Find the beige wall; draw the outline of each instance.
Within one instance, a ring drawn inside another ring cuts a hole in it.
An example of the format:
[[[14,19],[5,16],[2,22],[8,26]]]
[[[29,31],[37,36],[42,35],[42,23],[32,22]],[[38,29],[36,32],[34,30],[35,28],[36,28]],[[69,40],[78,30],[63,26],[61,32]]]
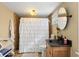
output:
[[[0,3],[0,38],[3,38],[3,39],[5,38],[8,37],[8,26],[9,24],[8,23],[9,23],[9,21],[11,19],[11,20],[14,20],[14,13],[10,11],[8,8],[6,8],[2,3]],[[4,37],[4,38],[3,37]]]
[[[14,34],[15,39],[14,37],[13,41],[14,39],[14,50],[20,49],[18,48],[18,44],[20,43],[16,43],[20,41],[18,41],[19,39],[19,18],[15,13],[11,11],[5,6],[1,3],[0,4],[0,39],[3,40],[4,38],[4,40],[8,39],[8,33],[9,29],[8,28],[9,24],[9,20],[12,20],[13,24],[13,29],[12,27],[13,31],[11,32],[13,32],[12,36]]]
[[[57,10],[61,7],[64,7],[67,11],[69,15],[72,15],[72,18],[68,18],[68,22],[67,27],[63,30],[59,31],[59,36],[61,34],[65,35],[68,39],[72,40],[72,45],[71,52],[71,56],[74,56],[72,57],[76,56],[75,51],[77,50],[78,46],[78,3],[74,2],[64,2],[64,4],[63,2]]]
[[[70,2],[71,3],[67,2],[69,3],[64,3],[60,6],[67,8],[66,9],[69,15],[72,15],[72,18],[68,18],[68,24],[65,30],[60,31],[60,33],[68,37],[68,39],[72,40],[72,50],[71,48],[72,52],[71,50],[71,56],[76,56],[75,53],[76,49],[77,51],[78,45],[78,3],[72,2],[74,3]]]

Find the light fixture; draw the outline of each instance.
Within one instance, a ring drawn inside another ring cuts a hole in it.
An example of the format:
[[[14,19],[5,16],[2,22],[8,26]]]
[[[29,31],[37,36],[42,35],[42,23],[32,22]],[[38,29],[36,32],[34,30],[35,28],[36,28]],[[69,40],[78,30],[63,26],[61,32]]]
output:
[[[37,14],[38,13],[34,10],[31,10],[30,14],[33,16],[36,16]]]
[[[70,17],[71,19],[72,15],[68,15],[66,9],[63,7],[62,6],[59,10],[58,15],[60,17]]]
[[[61,7],[58,12],[58,16],[60,17],[67,16],[67,13],[65,8],[63,7]]]

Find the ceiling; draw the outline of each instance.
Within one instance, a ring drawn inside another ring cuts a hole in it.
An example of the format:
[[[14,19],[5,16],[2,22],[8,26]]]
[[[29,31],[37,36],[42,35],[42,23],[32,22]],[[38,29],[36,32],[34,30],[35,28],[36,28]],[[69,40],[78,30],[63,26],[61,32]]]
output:
[[[3,2],[4,5],[8,7],[8,8],[14,12],[19,16],[21,17],[22,16],[32,16],[30,14],[30,10],[34,10],[32,9],[36,10],[37,14],[36,16],[42,16],[46,17],[56,9],[61,3],[62,2]]]

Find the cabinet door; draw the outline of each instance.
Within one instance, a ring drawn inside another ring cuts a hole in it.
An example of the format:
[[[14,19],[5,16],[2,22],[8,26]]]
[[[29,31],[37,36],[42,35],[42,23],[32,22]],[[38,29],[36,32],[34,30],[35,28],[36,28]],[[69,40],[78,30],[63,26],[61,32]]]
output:
[[[54,47],[53,50],[53,56],[56,57],[66,57],[70,56],[70,48],[68,47]]]

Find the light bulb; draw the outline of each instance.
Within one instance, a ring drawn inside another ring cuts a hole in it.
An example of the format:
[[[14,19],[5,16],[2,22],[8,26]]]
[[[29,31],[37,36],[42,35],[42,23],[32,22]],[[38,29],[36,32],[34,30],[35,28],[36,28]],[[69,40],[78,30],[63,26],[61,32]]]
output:
[[[32,10],[31,13],[32,16],[36,16],[37,14],[38,13],[34,10]]]

